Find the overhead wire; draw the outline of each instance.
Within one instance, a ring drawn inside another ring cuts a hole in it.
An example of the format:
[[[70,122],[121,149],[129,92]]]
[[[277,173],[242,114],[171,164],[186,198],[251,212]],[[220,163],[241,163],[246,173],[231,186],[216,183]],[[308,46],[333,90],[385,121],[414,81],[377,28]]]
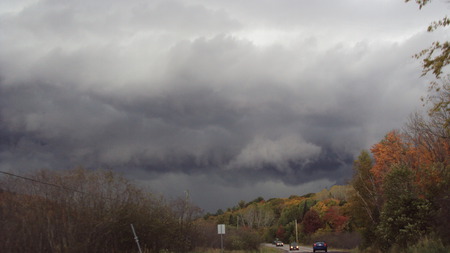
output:
[[[74,189],[59,185],[53,183],[45,182],[35,179],[11,173],[10,172],[0,171],[1,174],[4,174],[9,176],[16,177],[21,179],[30,181],[54,187],[60,188],[66,190],[71,191],[82,194],[87,195],[95,195],[97,194],[88,193]],[[99,197],[110,200],[114,200],[113,199],[108,197],[102,196]]]

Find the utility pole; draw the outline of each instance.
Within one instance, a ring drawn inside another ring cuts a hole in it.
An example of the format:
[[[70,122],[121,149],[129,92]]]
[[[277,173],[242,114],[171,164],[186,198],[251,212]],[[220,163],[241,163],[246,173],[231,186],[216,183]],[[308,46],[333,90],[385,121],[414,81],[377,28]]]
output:
[[[297,223],[297,219],[295,219],[295,224],[296,238],[296,242],[298,245],[298,234]]]

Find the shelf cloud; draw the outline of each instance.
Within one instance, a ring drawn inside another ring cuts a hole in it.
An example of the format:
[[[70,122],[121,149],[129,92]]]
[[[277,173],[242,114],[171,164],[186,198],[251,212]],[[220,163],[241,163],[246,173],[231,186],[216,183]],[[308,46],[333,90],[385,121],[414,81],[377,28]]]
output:
[[[249,200],[259,197],[284,197],[288,194],[303,194],[348,181],[352,174],[352,162],[362,149],[366,149],[381,139],[387,131],[402,126],[409,114],[421,107],[420,97],[426,95],[428,79],[421,76],[420,62],[411,57],[438,37],[447,36],[442,32],[427,33],[426,28],[429,23],[444,16],[449,6],[442,2],[434,2],[420,11],[416,4],[382,0],[360,3],[356,1],[297,1],[163,0],[101,1],[5,0],[0,6],[0,169],[8,172],[29,171],[43,168],[61,170],[77,167],[113,169],[142,184],[169,196],[177,196],[189,189],[193,201],[206,210],[210,211],[235,205],[240,199]]]

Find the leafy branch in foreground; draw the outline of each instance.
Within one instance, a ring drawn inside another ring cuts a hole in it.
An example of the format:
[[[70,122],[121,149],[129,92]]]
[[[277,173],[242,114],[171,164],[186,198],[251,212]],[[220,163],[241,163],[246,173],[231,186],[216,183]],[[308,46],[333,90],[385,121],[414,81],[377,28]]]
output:
[[[443,68],[450,63],[450,45],[448,41],[443,42],[435,41],[428,49],[424,49],[419,53],[414,56],[418,59],[423,57],[422,67],[423,65],[423,70],[422,75],[425,75],[431,71],[438,80],[441,77]],[[447,16],[440,20],[432,22],[428,27],[427,31],[430,32],[436,31],[435,30],[440,27],[444,27],[450,25],[450,20]],[[419,6],[420,9],[432,0],[414,0]],[[412,0],[405,0],[405,2],[409,2]]]

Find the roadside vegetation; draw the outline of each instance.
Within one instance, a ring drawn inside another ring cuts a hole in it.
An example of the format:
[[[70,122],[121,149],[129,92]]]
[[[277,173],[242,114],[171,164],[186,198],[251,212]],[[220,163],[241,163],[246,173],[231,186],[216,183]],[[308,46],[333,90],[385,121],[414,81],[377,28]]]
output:
[[[197,234],[192,222],[201,209],[194,206],[185,198],[180,198],[169,202],[161,196],[151,194],[140,189],[123,177],[116,174],[111,171],[101,170],[92,171],[80,168],[66,171],[58,171],[42,170],[29,175],[15,176],[5,176],[1,178],[0,187],[0,232],[1,236],[0,247],[2,252],[136,252],[138,248],[132,232],[131,223],[134,226],[142,248],[147,252],[160,252],[164,250],[186,252],[193,249],[193,244]]]

